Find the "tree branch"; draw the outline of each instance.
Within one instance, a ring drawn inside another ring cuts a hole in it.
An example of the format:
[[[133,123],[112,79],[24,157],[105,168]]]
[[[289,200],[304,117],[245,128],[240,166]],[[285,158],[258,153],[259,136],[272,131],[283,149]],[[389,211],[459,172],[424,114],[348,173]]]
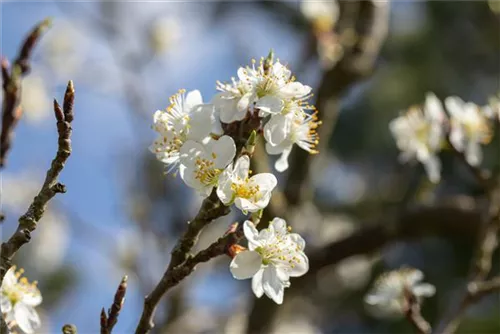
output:
[[[0,170],[5,164],[6,160],[6,156],[11,146],[12,137],[15,126],[22,115],[22,109],[20,105],[21,91],[21,79],[29,72],[30,68],[29,61],[33,50],[42,33],[50,27],[51,23],[50,19],[46,19],[35,26],[25,40],[13,65],[9,74],[9,64],[6,58],[1,60],[1,66],[3,86],[2,125],[0,137]]]
[[[0,282],[2,281],[5,274],[11,266],[11,261],[19,249],[26,243],[30,241],[32,232],[36,229],[38,221],[42,218],[48,203],[57,193],[62,193],[66,192],[66,187],[62,184],[58,182],[58,177],[71,153],[71,134],[72,130],[71,125],[73,118],[74,87],[72,81],[69,81],[64,98],[63,110],[54,99],[54,111],[57,122],[58,138],[58,150],[49,170],[47,172],[43,186],[29,207],[26,213],[19,218],[19,225],[17,229],[7,242],[2,243],[1,247],[0,266]]]
[[[124,276],[121,281],[120,285],[119,285],[115,294],[113,303],[111,307],[106,314],[104,308],[102,309],[101,314],[101,325],[100,334],[110,334],[113,328],[117,322],[119,314],[125,301],[125,296],[127,288],[127,283],[128,277]]]

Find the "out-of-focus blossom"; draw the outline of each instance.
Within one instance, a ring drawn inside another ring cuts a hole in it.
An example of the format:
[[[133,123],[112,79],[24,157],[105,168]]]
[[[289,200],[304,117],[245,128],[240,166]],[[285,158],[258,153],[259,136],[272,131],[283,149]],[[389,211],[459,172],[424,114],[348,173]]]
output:
[[[6,273],[0,288],[0,301],[1,311],[7,324],[19,327],[24,333],[34,333],[42,325],[38,314],[34,308],[42,303],[42,299],[41,294],[37,287],[37,282],[29,283],[26,277],[21,277],[24,271],[21,268],[17,273],[14,265]]]
[[[181,177],[188,186],[194,188],[202,195],[206,196],[210,195],[212,189],[218,185],[220,175],[229,164],[233,161],[236,151],[236,147],[233,139],[228,136],[223,136],[217,140],[212,140],[205,144],[189,140],[180,148],[180,160],[181,164],[179,168]]]
[[[457,151],[463,152],[468,163],[473,166],[478,166],[481,162],[483,157],[481,148],[481,144],[487,144],[491,139],[492,133],[491,124],[483,110],[473,103],[466,103],[457,97],[448,97],[445,101],[446,108],[450,114],[450,133],[449,138],[451,143]]]
[[[185,90],[181,90],[170,98],[170,106],[165,110],[159,110],[155,112],[153,128],[159,135],[150,148],[151,151],[156,154],[158,160],[164,163],[168,166],[168,171],[174,170],[178,167],[181,147],[186,141],[190,140],[202,142],[209,135],[212,129],[212,125],[215,121],[213,117],[213,106],[205,104],[203,104],[201,93],[197,90],[191,91],[185,94]]]
[[[275,218],[270,223],[268,228],[259,232],[251,221],[244,221],[244,232],[245,236],[248,241],[248,250],[239,252],[233,259],[230,265],[231,272],[236,279],[245,279],[252,278],[252,290],[259,299],[264,293],[270,298],[278,304],[282,304],[284,295],[284,289],[290,286],[290,277],[298,277],[303,275],[308,271],[309,267],[308,259],[304,252],[305,242],[300,235],[293,233],[289,233],[285,221],[280,218]]]
[[[37,123],[52,115],[52,102],[50,98],[46,87],[46,83],[42,76],[35,73],[33,73],[25,77],[22,82],[21,99],[21,105],[23,109],[25,118],[30,122]]]
[[[418,107],[413,107],[406,113],[398,117],[390,122],[389,127],[396,141],[398,148],[402,151],[399,157],[401,162],[406,162],[415,158],[423,164],[430,180],[435,183],[439,182],[440,178],[441,164],[437,154],[441,149],[445,134],[443,128],[446,117],[443,109],[442,104],[434,94],[428,92],[423,110]]]
[[[74,77],[83,67],[84,60],[88,49],[89,42],[83,34],[79,33],[76,26],[70,22],[58,21],[45,37],[42,47],[43,56],[42,60],[48,63],[50,70],[58,76],[62,80],[66,81],[68,77]]]
[[[321,32],[331,31],[335,25],[338,19],[339,15],[339,9],[338,4],[336,0],[321,0],[323,1],[302,0],[300,6],[301,12],[313,25],[314,29]]]
[[[315,148],[319,141],[319,137],[316,130],[320,123],[315,112],[311,115],[303,112],[297,113],[293,112],[285,115],[275,115],[268,121],[264,127],[264,136],[267,142],[266,147],[267,153],[272,155],[281,154],[281,156],[276,162],[275,167],[277,171],[281,172],[288,169],[288,159],[294,144],[295,144],[312,154],[319,153]]]
[[[157,54],[163,53],[173,48],[174,45],[179,41],[180,33],[179,24],[174,18],[170,17],[162,17],[152,22],[149,31],[149,41],[151,49]]]
[[[422,302],[423,297],[432,297],[435,293],[435,287],[428,283],[422,283],[424,276],[420,270],[412,268],[401,268],[401,269],[388,272],[383,274],[376,280],[372,289],[365,297],[365,302],[370,306],[370,310],[376,317],[395,317],[402,316],[408,310],[411,300],[415,299],[418,303]]]
[[[489,100],[489,104],[483,107],[483,111],[487,117],[488,117],[494,120],[498,120],[500,123],[500,94],[499,96],[495,96],[490,98]]]
[[[58,269],[63,263],[69,243],[70,233],[67,219],[64,215],[49,208],[43,216],[37,229],[37,237],[30,243],[32,251],[29,259],[29,263],[36,267],[41,273],[51,273]]]
[[[225,205],[229,205],[233,203],[241,210],[245,213],[248,212],[255,212],[264,209],[268,204],[270,200],[272,190],[277,186],[277,179],[272,173],[262,173],[249,177],[250,173],[250,158],[246,155],[242,155],[234,165],[228,166],[220,177],[217,192],[219,198]]]

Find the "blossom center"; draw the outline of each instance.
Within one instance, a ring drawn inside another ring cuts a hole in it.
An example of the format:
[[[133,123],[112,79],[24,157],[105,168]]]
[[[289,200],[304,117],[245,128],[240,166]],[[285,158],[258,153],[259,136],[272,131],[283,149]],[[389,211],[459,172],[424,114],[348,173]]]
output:
[[[196,170],[195,173],[195,178],[199,180],[202,183],[206,185],[213,185],[217,183],[218,177],[222,172],[223,169],[215,168],[215,164],[213,160],[206,159],[198,157],[195,161]]]
[[[231,186],[231,190],[235,193],[236,197],[248,199],[258,197],[260,193],[260,186],[258,185],[253,185],[248,182],[248,178],[241,183],[233,183]]]

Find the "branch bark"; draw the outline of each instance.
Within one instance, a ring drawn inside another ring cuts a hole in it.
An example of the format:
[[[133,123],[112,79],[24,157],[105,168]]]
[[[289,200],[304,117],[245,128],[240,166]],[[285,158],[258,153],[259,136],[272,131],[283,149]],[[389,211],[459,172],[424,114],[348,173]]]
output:
[[[74,119],[73,108],[75,91],[72,81],[69,81],[64,97],[63,108],[54,99],[54,107],[55,117],[57,121],[58,141],[58,147],[56,155],[51,164],[51,166],[47,172],[46,177],[41,189],[29,207],[26,213],[19,218],[19,224],[13,235],[5,242],[1,243],[0,254],[0,284],[12,264],[12,260],[15,255],[22,246],[30,241],[32,232],[36,229],[37,224],[45,212],[48,203],[57,193],[66,193],[66,187],[62,184],[58,182],[58,178],[66,163],[72,151],[70,138],[72,132],[71,123]],[[2,316],[0,332],[7,333],[6,325]]]
[[[30,58],[33,50],[42,33],[51,25],[50,19],[46,19],[35,26],[23,43],[18,55],[9,73],[9,64],[7,59],[2,59],[1,66],[3,85],[2,124],[2,128],[0,136],[0,170],[5,164],[6,160],[6,156],[10,148],[14,129],[18,121],[22,115],[22,109],[20,105],[21,89],[21,79],[30,71]]]

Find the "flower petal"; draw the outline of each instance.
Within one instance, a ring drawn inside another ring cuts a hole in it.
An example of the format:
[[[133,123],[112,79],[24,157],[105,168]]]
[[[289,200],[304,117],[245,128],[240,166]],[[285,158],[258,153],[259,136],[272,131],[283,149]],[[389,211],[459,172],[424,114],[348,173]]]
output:
[[[284,102],[283,104],[283,100],[275,96],[270,95],[266,95],[258,100],[255,105],[255,108],[257,108],[262,112],[271,114],[275,114],[280,113],[283,108]]]
[[[1,313],[7,313],[11,312],[12,308],[11,300],[2,294],[0,294],[0,309]]]
[[[413,286],[412,291],[415,296],[420,297],[430,297],[434,295],[436,291],[436,289],[432,284],[426,283],[420,283],[420,284]]]
[[[215,162],[215,168],[223,169],[230,164],[233,160],[236,153],[236,149],[234,141],[230,136],[224,135],[217,140],[213,144],[212,151],[215,155],[214,164]]]
[[[244,222],[243,229],[245,237],[248,240],[249,244],[249,249],[252,250],[256,248],[257,247],[261,246],[261,242],[257,239],[259,239],[259,233],[255,227],[255,225],[250,221],[248,220]]]
[[[264,269],[262,280],[262,284],[265,294],[275,302],[278,304],[282,304],[284,295],[284,288],[286,284],[279,279],[276,270],[275,266],[269,266]]]
[[[243,180],[247,178],[249,174],[250,164],[250,160],[248,156],[246,155],[242,155],[237,161],[235,165],[233,170],[234,176]]]
[[[308,272],[309,268],[309,264],[308,257],[302,252],[298,252],[295,254],[295,258],[294,265],[288,273],[290,277],[298,277],[302,276]]]
[[[289,99],[290,98],[299,98],[304,96],[310,93],[312,89],[312,88],[306,85],[304,85],[299,82],[291,82],[283,86],[280,90],[280,95],[285,98]]]
[[[41,322],[38,314],[33,307],[27,305],[19,301],[14,307],[14,317],[20,329],[25,333],[29,334],[34,333],[36,329],[37,329],[41,326]]]
[[[264,292],[262,284],[262,280],[264,269],[262,268],[253,276],[252,281],[252,289],[257,298],[261,298],[264,293]]]
[[[264,127],[264,136],[267,142],[272,146],[277,146],[281,144],[289,135],[291,130],[291,119],[283,115],[273,115]],[[271,154],[273,153],[267,152]]]
[[[296,244],[299,249],[299,250],[303,251],[305,247],[305,243],[306,244],[304,240],[299,234],[295,233],[292,233],[287,236]]]
[[[272,225],[274,229],[276,234],[281,235],[286,235],[288,231],[287,230],[287,225],[285,220],[281,218],[277,217],[270,222],[270,225]]]
[[[194,90],[187,93],[185,98],[184,105],[184,109],[187,113],[188,112],[194,107],[203,103],[202,96],[199,90]]]
[[[275,163],[275,169],[279,172],[283,172],[288,169],[289,165],[288,162],[288,158],[291,152],[293,146],[290,146],[285,149],[280,157]]]
[[[194,108],[190,114],[189,126],[190,126],[188,137],[189,139],[202,141],[202,140],[209,135],[212,130],[212,126],[215,122],[214,115],[214,106],[206,104],[200,104]]]
[[[252,251],[242,251],[235,256],[232,261],[230,265],[230,270],[234,278],[242,280],[243,279],[247,279],[252,277],[261,269],[262,263],[262,259],[259,253]]]

